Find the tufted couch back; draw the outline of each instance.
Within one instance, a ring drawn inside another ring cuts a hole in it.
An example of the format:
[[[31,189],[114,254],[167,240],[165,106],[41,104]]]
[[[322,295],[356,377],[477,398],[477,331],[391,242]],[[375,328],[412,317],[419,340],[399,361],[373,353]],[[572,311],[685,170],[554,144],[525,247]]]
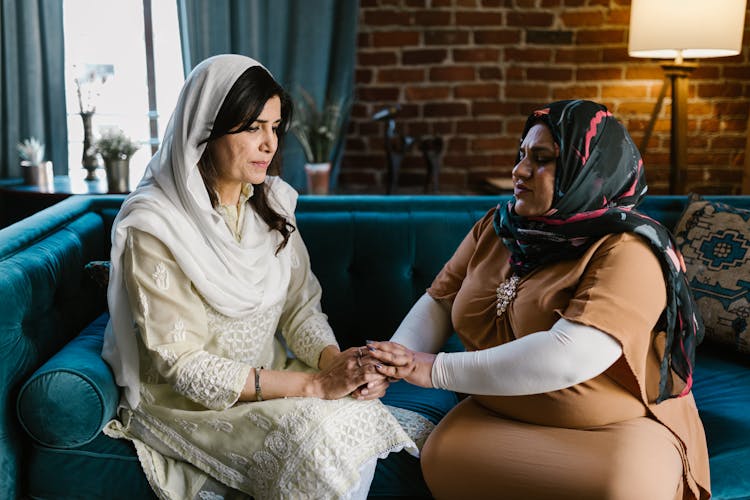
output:
[[[323,306],[342,346],[361,345],[367,339],[381,339],[389,337],[414,301],[421,295],[477,219],[507,197],[475,196],[352,196],[304,197],[298,203],[297,224],[309,250],[313,269],[323,288]],[[38,367],[106,309],[106,295],[82,272],[86,262],[109,259],[111,225],[124,196],[73,197],[0,231],[0,472],[1,498],[14,498],[27,488],[19,482],[31,441],[19,427],[15,413],[15,402],[20,386]],[[642,210],[672,228],[686,205],[687,197],[655,196],[643,203]],[[725,201],[742,208],[750,207],[750,197],[726,197]]]

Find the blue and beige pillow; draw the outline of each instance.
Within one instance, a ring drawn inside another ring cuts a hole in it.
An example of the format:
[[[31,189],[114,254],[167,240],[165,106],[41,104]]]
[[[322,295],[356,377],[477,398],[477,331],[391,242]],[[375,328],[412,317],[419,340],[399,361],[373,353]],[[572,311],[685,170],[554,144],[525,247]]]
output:
[[[689,282],[703,319],[706,332],[706,340],[730,346],[740,352],[750,354],[750,210],[736,208],[723,203],[692,197],[675,230],[676,241],[684,257]]]

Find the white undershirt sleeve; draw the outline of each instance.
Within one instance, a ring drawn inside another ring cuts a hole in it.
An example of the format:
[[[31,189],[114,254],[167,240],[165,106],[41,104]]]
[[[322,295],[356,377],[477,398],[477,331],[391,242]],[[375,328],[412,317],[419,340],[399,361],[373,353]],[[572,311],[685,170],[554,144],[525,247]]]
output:
[[[612,365],[622,354],[622,347],[614,337],[593,327],[560,319],[547,331],[536,332],[502,345],[478,351],[459,353],[439,353],[435,360],[431,375],[433,386],[469,394],[508,396],[536,394],[564,389],[599,375]]]
[[[425,293],[414,305],[403,320],[390,340],[399,343],[414,351],[433,353],[438,352],[453,331],[450,315],[450,311]]]

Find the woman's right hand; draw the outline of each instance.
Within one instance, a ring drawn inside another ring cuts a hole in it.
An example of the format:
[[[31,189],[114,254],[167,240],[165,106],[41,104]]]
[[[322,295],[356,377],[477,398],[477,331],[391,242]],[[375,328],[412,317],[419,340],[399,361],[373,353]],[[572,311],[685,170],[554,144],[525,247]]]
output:
[[[379,387],[386,377],[377,371],[375,364],[379,362],[368,355],[368,350],[364,347],[353,347],[332,356],[331,361],[327,362],[325,369],[313,375],[314,393],[322,399],[338,399],[349,395],[357,389],[369,383]]]

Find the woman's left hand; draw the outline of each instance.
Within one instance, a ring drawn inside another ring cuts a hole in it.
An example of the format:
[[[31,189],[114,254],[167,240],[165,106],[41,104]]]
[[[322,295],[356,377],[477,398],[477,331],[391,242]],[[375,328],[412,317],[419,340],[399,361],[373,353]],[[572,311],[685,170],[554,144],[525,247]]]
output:
[[[380,362],[375,365],[378,372],[394,380],[403,379],[412,384],[424,387],[432,388],[431,373],[435,358],[435,354],[413,351],[396,342],[384,341],[386,342],[368,342],[367,348],[369,356]]]

